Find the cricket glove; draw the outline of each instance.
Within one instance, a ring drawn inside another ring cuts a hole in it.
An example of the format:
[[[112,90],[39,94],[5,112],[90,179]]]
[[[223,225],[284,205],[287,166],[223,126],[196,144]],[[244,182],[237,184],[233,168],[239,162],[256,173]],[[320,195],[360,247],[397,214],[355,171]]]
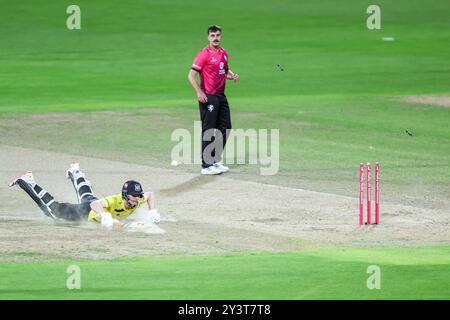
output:
[[[149,209],[148,215],[149,221],[152,223],[159,223],[161,219],[160,215],[157,210],[158,209],[151,209],[150,211]]]
[[[101,218],[101,225],[109,229],[110,229],[113,227],[113,223],[115,219],[114,220],[109,212],[102,212],[101,214],[100,212]]]

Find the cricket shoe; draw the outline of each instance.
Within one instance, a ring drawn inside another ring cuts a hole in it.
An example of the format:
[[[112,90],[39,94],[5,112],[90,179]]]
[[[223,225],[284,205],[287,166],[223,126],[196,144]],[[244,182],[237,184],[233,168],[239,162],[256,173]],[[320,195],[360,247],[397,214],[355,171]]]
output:
[[[74,177],[74,176],[80,172],[79,162],[72,162],[70,165],[69,169],[66,172],[66,178]]]
[[[214,167],[222,173],[228,172],[229,171],[229,167],[223,165],[222,163],[218,162],[216,163],[214,163]]]
[[[35,183],[33,175],[31,171],[29,171],[20,176],[18,176],[11,181],[8,185],[11,187],[15,186],[19,180],[22,180],[27,183],[31,185],[35,185]]]
[[[223,173],[213,165],[210,166],[206,168],[202,168],[201,173],[203,175],[217,175]]]

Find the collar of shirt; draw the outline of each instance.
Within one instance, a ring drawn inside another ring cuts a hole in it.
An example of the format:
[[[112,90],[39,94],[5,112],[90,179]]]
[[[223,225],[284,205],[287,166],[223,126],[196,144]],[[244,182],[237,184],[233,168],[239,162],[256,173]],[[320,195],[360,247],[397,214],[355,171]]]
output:
[[[210,53],[218,54],[222,52],[223,50],[221,46],[218,50],[216,50],[212,49],[209,44],[206,48]]]

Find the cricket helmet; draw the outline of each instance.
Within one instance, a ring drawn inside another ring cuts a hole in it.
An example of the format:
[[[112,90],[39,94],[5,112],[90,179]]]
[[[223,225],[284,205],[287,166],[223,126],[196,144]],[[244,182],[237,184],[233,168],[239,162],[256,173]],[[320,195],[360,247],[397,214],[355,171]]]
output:
[[[130,180],[125,182],[122,188],[122,198],[126,200],[127,198],[128,200],[128,195],[131,195],[137,197],[143,197],[144,193],[142,186],[140,183],[134,180]]]

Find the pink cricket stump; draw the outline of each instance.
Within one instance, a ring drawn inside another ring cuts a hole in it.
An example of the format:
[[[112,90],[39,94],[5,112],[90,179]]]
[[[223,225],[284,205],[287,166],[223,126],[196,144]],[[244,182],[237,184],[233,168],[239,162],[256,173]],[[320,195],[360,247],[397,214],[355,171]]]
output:
[[[366,170],[366,175],[367,173],[366,179],[367,193],[366,197],[367,201],[367,224],[370,225],[371,223],[371,170],[370,163],[367,163]]]
[[[364,224],[364,213],[363,194],[363,189],[364,171],[364,167],[363,163],[360,163],[359,172],[359,224],[362,225]]]
[[[379,163],[377,162],[375,166],[375,223],[378,224],[379,224],[379,203],[380,199],[379,192]]]

